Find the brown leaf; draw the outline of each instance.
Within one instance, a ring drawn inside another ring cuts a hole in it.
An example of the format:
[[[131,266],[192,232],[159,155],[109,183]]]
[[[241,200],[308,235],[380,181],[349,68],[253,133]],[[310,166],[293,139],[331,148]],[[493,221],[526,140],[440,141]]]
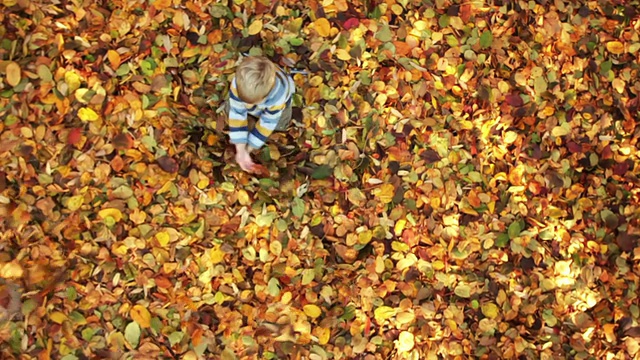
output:
[[[636,235],[631,235],[625,232],[622,232],[618,234],[616,241],[621,250],[622,250],[626,252],[632,253],[634,250],[638,245],[638,238],[640,238]]]
[[[176,160],[166,155],[157,159],[157,162],[161,169],[169,173],[177,173],[179,169],[179,166]]]
[[[118,150],[126,150],[132,148],[134,144],[132,136],[128,134],[124,133],[120,133],[113,138],[113,144],[115,149]]]
[[[431,149],[428,149],[420,153],[420,157],[425,160],[428,164],[431,164],[441,160],[440,156],[436,151]]]
[[[628,329],[624,332],[624,335],[627,336],[633,337],[640,338],[640,326],[636,326]]]
[[[0,171],[0,193],[4,191],[6,189],[7,185],[7,179],[6,172],[2,171]]]

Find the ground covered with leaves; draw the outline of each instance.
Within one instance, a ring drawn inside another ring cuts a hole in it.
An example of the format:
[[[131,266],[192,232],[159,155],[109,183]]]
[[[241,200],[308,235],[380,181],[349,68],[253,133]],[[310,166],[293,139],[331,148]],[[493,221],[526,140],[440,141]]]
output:
[[[2,358],[75,359],[113,358],[176,359],[341,359],[436,358],[620,359],[640,357],[639,149],[639,1],[327,0],[289,1],[250,0],[54,1],[3,0],[0,7],[0,351]],[[292,72],[299,89],[294,99],[296,124],[285,133],[276,134],[258,156],[263,171],[256,176],[239,171],[225,135],[225,122],[218,110],[240,54],[264,54]]]

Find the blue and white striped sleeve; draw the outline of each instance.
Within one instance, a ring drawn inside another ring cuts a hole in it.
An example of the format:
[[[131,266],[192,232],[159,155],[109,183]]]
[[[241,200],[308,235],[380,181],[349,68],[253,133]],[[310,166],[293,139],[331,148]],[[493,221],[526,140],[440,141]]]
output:
[[[255,149],[260,149],[266,143],[267,139],[273,132],[277,126],[286,105],[284,102],[283,104],[271,107],[264,110],[254,128],[249,135],[249,145]]]
[[[244,102],[238,97],[236,86],[234,78],[230,87],[229,96],[229,132],[230,142],[233,144],[244,144],[248,143],[248,133],[247,110]]]

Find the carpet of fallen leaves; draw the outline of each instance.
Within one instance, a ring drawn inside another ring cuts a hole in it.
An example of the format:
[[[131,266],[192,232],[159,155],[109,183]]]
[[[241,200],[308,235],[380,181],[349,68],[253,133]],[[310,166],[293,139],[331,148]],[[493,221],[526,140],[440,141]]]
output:
[[[0,13],[0,349],[2,359],[97,359],[101,358],[176,359],[371,359],[412,358],[628,359],[640,357],[639,136],[639,1],[319,0],[296,1],[202,0],[1,0]],[[299,88],[294,100],[296,125],[274,137],[258,156],[264,171],[256,177],[239,171],[224,132],[224,119],[218,110],[240,54],[264,54],[291,71]]]

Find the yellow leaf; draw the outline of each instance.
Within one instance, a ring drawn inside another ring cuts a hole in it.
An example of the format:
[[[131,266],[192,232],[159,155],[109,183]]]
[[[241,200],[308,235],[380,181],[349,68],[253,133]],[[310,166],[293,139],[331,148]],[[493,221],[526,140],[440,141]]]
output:
[[[432,263],[432,265],[433,269],[437,271],[444,269],[445,265],[443,261],[439,260],[437,260]]]
[[[315,330],[318,341],[320,345],[326,345],[328,342],[330,338],[330,333],[331,333],[329,328],[321,327],[317,327]]]
[[[383,325],[384,321],[390,318],[396,314],[396,310],[395,309],[388,306],[380,306],[374,310],[374,317],[376,321],[379,325]]]
[[[68,199],[66,207],[70,210],[73,211],[77,210],[83,205],[84,201],[84,195],[77,195],[73,196]]]
[[[619,93],[621,94],[624,92],[626,84],[624,80],[617,78],[612,81],[612,85],[615,90]]]
[[[243,189],[239,189],[237,193],[238,200],[239,204],[244,206],[250,204],[251,201],[249,196],[247,192]]]
[[[491,303],[487,303],[483,304],[481,308],[482,312],[487,318],[494,319],[499,315],[499,309],[497,305],[493,303],[489,302]]]
[[[78,117],[83,121],[88,122],[92,122],[98,120],[99,117],[97,113],[92,109],[87,107],[84,107],[78,110]]]
[[[191,350],[186,353],[182,355],[182,360],[198,360],[198,356],[196,352],[193,350]]]
[[[157,233],[155,236],[157,240],[160,244],[163,247],[168,245],[170,241],[170,237],[168,233],[165,231],[164,231]]]
[[[510,144],[514,143],[517,139],[518,135],[515,131],[507,131],[504,136],[504,141],[506,144]]]
[[[553,128],[551,134],[555,137],[561,137],[570,134],[570,130],[569,130],[565,127],[561,126],[557,126]]]
[[[613,54],[620,54],[624,53],[625,49],[624,48],[624,44],[619,41],[611,41],[606,44],[607,50]]]
[[[17,86],[20,83],[21,79],[21,71],[20,67],[16,62],[12,61],[11,61],[7,64],[6,69],[6,80],[9,85],[13,87]]]
[[[218,246],[210,251],[210,259],[212,264],[217,264],[223,261],[224,259],[225,254]],[[164,246],[167,244],[163,245]]]
[[[411,312],[405,312],[407,311],[397,314],[396,318],[396,322],[400,324],[407,324],[412,323],[415,319],[415,314]]]
[[[398,351],[403,352],[407,352],[412,350],[415,344],[414,342],[414,338],[413,334],[407,331],[404,331],[400,333],[400,334],[397,341],[398,342],[397,347]]]
[[[72,71],[69,71],[65,73],[64,78],[65,78],[65,82],[68,86],[68,93],[71,93],[80,88],[81,84],[81,79],[79,75]]]
[[[401,236],[404,229],[406,225],[407,221],[408,220],[403,219],[399,219],[396,223],[394,227],[394,232],[396,236]]]
[[[86,88],[79,88],[81,89],[77,89],[74,94],[77,101],[82,102],[80,103],[86,104],[92,99],[90,98],[86,98],[84,97],[88,94],[91,96],[90,90]]]
[[[337,49],[336,51],[336,55],[338,59],[345,61],[347,61],[351,59],[351,56],[347,50],[343,49]]]
[[[391,184],[384,184],[380,186],[380,187],[373,190],[373,194],[377,196],[381,202],[385,204],[390,203],[391,203],[394,196],[395,191],[395,187]]]
[[[182,57],[187,58],[193,57],[202,53],[202,50],[198,47],[192,47],[194,48],[189,48],[185,49],[182,53]]]
[[[318,18],[315,22],[314,20],[314,25],[315,29],[320,36],[324,37],[328,37],[330,34],[331,26],[329,22],[326,18]]]
[[[281,242],[277,240],[273,240],[269,245],[269,248],[272,254],[276,255],[274,256],[278,256],[281,254],[282,250],[282,246]]]
[[[137,323],[140,327],[145,328],[150,327],[151,316],[147,308],[140,305],[134,305],[130,312],[131,319]]]
[[[308,316],[315,319],[316,318],[320,316],[322,312],[320,308],[316,305],[312,304],[308,304],[303,307],[303,309],[304,313]]]
[[[13,261],[0,265],[0,278],[9,279],[13,279],[22,278],[24,271],[20,264],[15,261]]]
[[[428,24],[423,20],[420,20],[413,22],[414,29],[421,31],[425,30],[428,26]]]
[[[263,27],[263,23],[261,19],[257,19],[252,22],[248,28],[248,34],[250,35],[254,35],[259,34]]]
[[[112,66],[113,70],[118,69],[121,63],[121,57],[119,53],[117,51],[113,50],[109,50],[107,53],[107,57]]]
[[[102,219],[104,219],[110,216],[111,217],[117,222],[121,220],[123,216],[121,211],[119,209],[113,208],[105,208],[107,209],[103,209],[98,212],[98,216]]]
[[[66,315],[64,313],[58,311],[51,313],[50,316],[49,316],[51,320],[52,321],[58,324],[61,324],[68,319]]]

